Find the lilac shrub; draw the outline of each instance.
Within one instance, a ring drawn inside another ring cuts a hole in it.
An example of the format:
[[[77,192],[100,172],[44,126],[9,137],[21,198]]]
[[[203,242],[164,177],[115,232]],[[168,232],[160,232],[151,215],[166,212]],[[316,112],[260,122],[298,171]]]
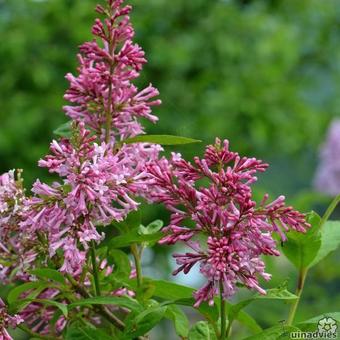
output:
[[[133,84],[146,62],[143,50],[133,41],[134,31],[129,18],[131,7],[123,5],[124,0],[108,0],[106,6],[97,5],[96,10],[104,19],[96,19],[92,28],[93,40],[82,45],[78,57],[79,63],[77,75],[66,74],[70,85],[64,97],[69,103],[63,108],[70,121],[56,132],[62,137],[52,141],[49,153],[37,163],[54,175],[53,183],[43,183],[37,178],[29,194],[24,188],[21,170],[7,172],[0,177],[0,280],[13,288],[0,302],[0,340],[12,339],[7,330],[17,327],[35,339],[79,339],[85,334],[92,339],[148,339],[148,333],[164,318],[172,320],[179,338],[194,339],[197,325],[190,326],[186,316],[178,306],[182,304],[190,305],[207,319],[205,325],[207,333],[213,328],[215,338],[224,339],[230,335],[232,323],[238,312],[226,309],[225,301],[235,294],[239,285],[271,298],[295,301],[289,315],[288,326],[292,325],[299,297],[282,288],[265,289],[258,279],[270,280],[271,274],[266,272],[263,255],[280,256],[279,242],[286,242],[285,254],[291,259],[290,248],[298,237],[300,247],[308,246],[316,228],[321,228],[327,218],[316,224],[314,220],[286,205],[283,195],[270,202],[267,194],[259,204],[253,199],[252,186],[257,179],[256,174],[264,172],[269,165],[254,158],[240,157],[238,153],[229,150],[229,142],[216,139],[215,145],[209,145],[202,159],[196,157],[192,164],[174,152],[170,159],[160,156],[164,145],[198,142],[189,138],[164,135],[147,135],[140,119],[145,119],[155,123],[158,119],[152,112],[153,107],[159,105],[158,92],[151,84],[140,90]],[[170,282],[143,277],[141,261],[143,250],[156,244],[173,245],[180,241],[192,250],[174,254],[178,267],[173,274],[181,272],[188,274],[193,266],[198,265],[206,282],[198,291]],[[160,231],[162,224],[157,220],[144,227],[140,219],[141,202],[164,204],[171,214],[170,223]],[[299,269],[305,276],[309,262]]]

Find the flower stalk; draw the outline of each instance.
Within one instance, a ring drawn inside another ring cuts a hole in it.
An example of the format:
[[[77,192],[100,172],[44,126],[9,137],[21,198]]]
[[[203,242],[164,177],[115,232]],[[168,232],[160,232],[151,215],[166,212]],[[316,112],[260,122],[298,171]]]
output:
[[[99,275],[97,264],[96,251],[96,246],[94,241],[92,239],[90,247],[90,255],[92,263],[92,266],[94,281],[95,294],[96,296],[100,296],[101,294],[100,284]]]
[[[293,324],[298,307],[304,287],[309,268],[302,268],[299,270],[298,281],[296,290],[296,294],[298,297],[294,302],[291,307],[289,313],[287,321],[287,325],[293,325]],[[332,201],[328,207],[322,218],[320,222],[319,230],[321,230],[324,225],[328,220],[340,201],[340,195],[339,193]]]
[[[220,340],[225,340],[226,338],[226,312],[225,299],[223,296],[223,282],[221,279],[219,284],[220,298],[220,313],[221,327]]]

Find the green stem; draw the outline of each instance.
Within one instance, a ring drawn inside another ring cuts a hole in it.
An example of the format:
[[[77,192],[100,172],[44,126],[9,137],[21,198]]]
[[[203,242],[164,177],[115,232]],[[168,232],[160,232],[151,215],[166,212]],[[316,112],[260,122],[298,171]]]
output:
[[[142,270],[140,252],[139,254],[138,248],[136,244],[132,244],[134,245],[131,245],[131,252],[134,258],[135,265],[137,278],[137,285],[139,289],[141,288],[143,283]]]
[[[220,294],[220,311],[221,329],[220,340],[225,340],[226,338],[226,310],[225,301],[223,295],[223,284],[221,279],[220,282],[219,286]]]
[[[305,282],[308,272],[308,268],[303,268],[299,270],[298,282],[296,292],[296,294],[298,297],[291,306],[287,322],[288,325],[292,325],[294,321],[295,316],[301,297]],[[333,200],[328,207],[321,220],[319,228],[320,230],[330,217],[333,212],[339,203],[340,201],[340,194],[333,199]]]
[[[92,262],[93,275],[94,279],[95,293],[96,296],[100,296],[101,294],[99,278],[97,263],[96,258],[96,250],[95,243],[92,239],[90,247],[90,254]]]
[[[321,220],[320,224],[320,228],[325,224],[335,209],[338,204],[339,204],[340,200],[340,194],[337,196],[336,196],[328,207],[326,211]]]
[[[305,282],[306,277],[308,272],[308,268],[304,268],[299,271],[298,282],[296,291],[295,295],[296,294],[298,298],[295,300],[291,306],[288,318],[287,323],[289,326],[293,324],[295,316],[301,297]]]
[[[97,306],[93,306],[96,311],[110,322],[116,327],[121,330],[124,330],[125,326],[124,322],[122,321],[112,313],[106,307],[102,305],[95,305]],[[69,281],[72,285],[75,291],[79,293],[82,297],[86,298],[91,298],[91,296],[87,291],[85,288],[78,284],[78,283],[70,274],[66,274],[66,276]]]

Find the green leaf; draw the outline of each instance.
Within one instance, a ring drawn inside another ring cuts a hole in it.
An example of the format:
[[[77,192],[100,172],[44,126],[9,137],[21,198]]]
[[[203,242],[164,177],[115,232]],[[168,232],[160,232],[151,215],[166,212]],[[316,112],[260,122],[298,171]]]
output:
[[[165,145],[179,145],[195,143],[201,142],[201,140],[198,140],[190,138],[177,136],[169,135],[142,135],[130,138],[123,141],[124,143],[129,144],[138,142],[151,143]]]
[[[237,321],[248,328],[252,333],[256,334],[261,332],[262,330],[262,328],[257,322],[254,318],[247,313],[241,310],[238,314],[237,319]]]
[[[318,316],[312,318],[298,323],[298,325],[303,324],[317,324],[319,321],[320,320],[324,318],[329,318],[329,317],[340,323],[340,312],[331,312],[333,313],[328,313],[322,314]]]
[[[174,305],[169,305],[166,310],[165,316],[169,319],[173,321],[175,327],[176,333],[177,334],[181,337],[187,337],[188,335],[189,328],[190,326],[189,321],[186,315],[178,306]]]
[[[130,261],[127,255],[127,254],[120,250],[112,248],[108,250],[107,255],[107,259],[109,264],[114,266],[112,275],[118,280],[127,280],[129,277],[131,273],[131,268]]]
[[[69,316],[68,315],[68,310],[67,305],[58,302],[53,300],[43,299],[39,299],[32,298],[28,299],[25,299],[22,301],[23,303],[28,302],[33,302],[40,303],[44,305],[48,305],[56,307],[60,310],[65,317]],[[21,302],[20,303],[21,305]]]
[[[266,329],[260,333],[257,334],[246,338],[246,339],[243,340],[268,340],[289,339],[290,337],[290,333],[295,331],[299,331],[298,327],[288,326],[283,324],[281,325],[277,325],[273,327]]]
[[[158,242],[164,235],[163,233],[159,232],[149,235],[140,235],[137,230],[133,230],[131,231],[126,233],[122,235],[115,237],[110,241],[109,246],[109,247],[116,248],[120,248],[129,246],[132,244],[136,243],[138,244],[146,242],[150,245],[152,245]]]
[[[56,129],[52,132],[56,135],[63,137],[67,137],[67,138],[71,137],[71,126],[72,122],[70,121],[67,122],[61,125]]]
[[[21,299],[21,295],[26,292],[30,290],[39,288],[40,291],[48,287],[48,284],[38,281],[34,281],[36,282],[28,282],[20,285],[12,289],[9,293],[7,297],[7,300],[10,305],[15,303],[18,299]]]
[[[216,334],[215,333],[212,327],[208,322],[204,321],[198,321],[190,330],[188,336],[188,340],[217,340]]]
[[[236,304],[229,307],[227,313],[228,313],[228,317],[231,322],[236,319],[237,319],[239,314],[241,310],[251,303],[256,300],[268,299],[275,300],[284,300],[293,301],[297,299],[298,297],[294,294],[291,293],[285,289],[281,288],[273,288],[275,289],[270,289],[266,291],[268,293],[265,295],[255,294],[254,296],[248,299],[243,300]]]
[[[164,224],[162,220],[155,220],[146,226],[146,227],[142,225],[139,226],[139,234],[143,235],[147,235],[154,234],[159,231],[163,226]]]
[[[321,261],[323,259],[331,252],[335,250],[339,247],[340,243],[340,221],[328,221],[322,226],[321,231],[321,246],[316,256],[312,262],[310,266],[310,267],[315,265]]]
[[[178,305],[188,306],[193,308],[195,301],[193,297],[193,292],[195,291],[193,288],[175,283],[162,280],[155,280],[148,278],[144,278],[144,282],[152,286],[153,288],[153,296],[160,298],[164,300],[169,300]],[[258,324],[254,318],[247,313],[241,310],[238,314],[236,319],[254,333],[262,331],[262,328]],[[201,314],[211,322],[216,322],[219,316],[219,312],[217,308],[217,302],[214,306],[210,306],[206,303],[202,303],[197,309]],[[130,280],[129,282],[133,289],[136,284],[135,280]],[[227,307],[228,311],[231,308],[232,304],[226,302]],[[218,302],[218,299],[215,300]]]
[[[307,219],[311,226],[305,234],[294,231],[287,232],[288,241],[283,244],[282,251],[286,256],[298,269],[307,268],[310,266],[317,255],[321,246],[321,240],[320,225],[321,217],[314,212],[308,213]]]
[[[65,284],[65,279],[61,273],[56,270],[47,268],[40,268],[38,269],[30,270],[30,273],[42,279],[49,279],[57,282],[63,284]]]
[[[107,297],[103,296],[100,296],[96,297],[80,300],[69,305],[69,309],[71,309],[79,306],[98,305],[113,305],[121,307],[127,308],[133,311],[140,311],[141,307],[139,303],[135,300],[131,298],[123,296],[119,297],[109,296]]]
[[[149,308],[138,314],[133,318],[130,317],[130,322],[126,326],[126,330],[125,335],[132,339],[145,334],[157,325],[164,316],[167,308],[168,307],[158,305],[153,307]]]
[[[113,338],[110,336],[102,330],[97,328],[93,328],[89,326],[87,326],[79,322],[77,322],[72,324],[68,328],[65,336],[65,340],[109,340]]]

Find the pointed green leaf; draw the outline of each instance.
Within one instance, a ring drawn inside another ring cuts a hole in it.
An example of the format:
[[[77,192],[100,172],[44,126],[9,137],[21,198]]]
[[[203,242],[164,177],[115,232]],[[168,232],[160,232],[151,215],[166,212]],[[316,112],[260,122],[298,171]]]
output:
[[[130,322],[126,324],[126,330],[124,333],[129,339],[133,339],[139,336],[144,335],[157,325],[164,316],[167,307],[159,305],[152,307],[147,309],[137,314],[132,320],[130,317]]]
[[[144,235],[148,235],[153,234],[159,231],[160,231],[164,224],[162,220],[155,220],[146,226],[146,227],[142,225],[139,226],[139,234]]]
[[[32,282],[28,282],[20,285],[12,289],[9,293],[7,297],[7,300],[9,304],[13,304],[14,303],[19,299],[20,299],[22,294],[33,289],[44,289],[48,287],[48,284],[39,281],[36,281]]]
[[[98,305],[113,305],[121,307],[124,307],[134,311],[140,311],[141,307],[139,303],[135,300],[131,298],[123,296],[119,297],[110,296],[104,297],[106,296],[100,296],[96,297],[80,300],[69,305],[69,309],[71,309],[79,306]]]
[[[47,268],[38,268],[40,269],[35,269],[30,271],[30,273],[42,279],[49,279],[57,282],[63,284],[65,284],[65,279],[61,273],[56,270]]]
[[[169,305],[166,310],[165,316],[173,322],[175,327],[176,333],[181,337],[187,337],[188,335],[189,328],[190,326],[189,321],[185,313],[178,306],[174,305]]]
[[[200,140],[184,137],[169,135],[142,135],[134,137],[124,140],[123,142],[127,144],[135,143],[140,142],[147,143],[151,143],[165,145],[178,145],[196,143],[201,142]]]
[[[146,242],[150,245],[152,245],[158,242],[164,235],[163,233],[159,232],[153,234],[147,235],[140,235],[137,230],[133,230],[131,231],[113,238],[109,243],[109,247],[116,248],[121,248],[129,246],[135,243],[140,244]]]
[[[290,333],[295,331],[299,331],[298,327],[288,326],[283,324],[281,325],[277,325],[273,327],[266,329],[260,333],[257,334],[246,338],[245,340],[267,340],[290,339]]]

